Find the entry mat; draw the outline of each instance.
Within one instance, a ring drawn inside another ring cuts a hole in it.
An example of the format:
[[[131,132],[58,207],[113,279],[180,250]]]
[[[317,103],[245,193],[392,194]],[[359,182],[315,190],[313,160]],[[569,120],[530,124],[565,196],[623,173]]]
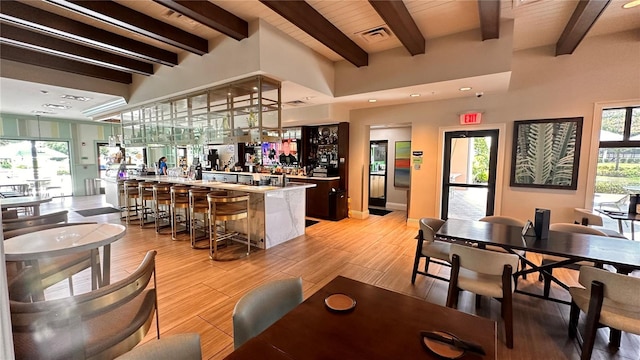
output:
[[[76,210],[75,212],[85,217],[107,214],[112,213],[119,213],[120,211],[121,210],[111,207],[100,207],[102,208],[98,208],[83,210]]]
[[[317,224],[319,221],[307,219],[305,219],[305,227],[307,227]]]
[[[390,213],[392,211],[381,209],[369,208],[369,213],[372,215],[384,216]]]

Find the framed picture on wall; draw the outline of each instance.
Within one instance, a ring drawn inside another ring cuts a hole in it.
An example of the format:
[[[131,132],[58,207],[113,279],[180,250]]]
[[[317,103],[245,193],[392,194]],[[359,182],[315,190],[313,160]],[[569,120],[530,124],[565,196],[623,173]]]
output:
[[[567,118],[515,121],[514,126],[513,147],[510,185],[516,187],[529,187],[572,190],[577,190],[577,181],[583,118],[578,116],[573,118]]]
[[[411,141],[396,141],[395,144],[394,175],[394,186],[402,188],[410,188],[410,165],[411,145]]]

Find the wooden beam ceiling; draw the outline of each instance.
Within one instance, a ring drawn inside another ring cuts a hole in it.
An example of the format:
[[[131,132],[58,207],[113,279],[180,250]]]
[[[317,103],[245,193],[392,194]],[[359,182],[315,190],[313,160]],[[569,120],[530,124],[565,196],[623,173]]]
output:
[[[87,1],[55,0],[44,0],[48,2],[123,29],[137,33],[162,42],[199,55],[203,55],[208,53],[208,41],[204,39],[172,26],[154,18],[131,9],[112,1]]]
[[[216,5],[206,0],[202,1],[198,1],[192,0],[188,1],[172,0],[154,0],[155,2],[194,20],[202,24],[237,40],[241,40],[248,37],[248,23],[244,20]]]
[[[86,45],[142,60],[174,67],[178,62],[177,54],[97,28],[30,6],[14,1],[3,0],[0,9],[0,21],[10,23],[36,31],[81,43]]]
[[[368,54],[307,3],[303,0],[289,0],[285,1],[273,0],[261,0],[259,1],[308,34],[353,64],[359,67],[368,65]]]
[[[556,44],[556,56],[563,55],[572,54],[610,2],[610,0],[580,0],[564,30]]]
[[[478,0],[478,5],[481,28],[482,40],[499,39],[500,15],[500,0]]]
[[[128,84],[132,84],[132,74],[120,71],[109,69],[94,65],[66,59],[59,57],[18,47],[2,44],[0,44],[0,58],[4,59],[62,71],[121,83]]]
[[[415,22],[411,16],[408,10],[402,1],[392,0],[369,0],[369,2],[395,34],[412,56],[425,53],[425,40]]]
[[[153,65],[149,63],[125,57],[56,38],[51,37],[7,24],[4,24],[0,32],[0,42],[4,44],[8,44],[60,57],[74,60],[116,70],[146,75],[153,75]]]

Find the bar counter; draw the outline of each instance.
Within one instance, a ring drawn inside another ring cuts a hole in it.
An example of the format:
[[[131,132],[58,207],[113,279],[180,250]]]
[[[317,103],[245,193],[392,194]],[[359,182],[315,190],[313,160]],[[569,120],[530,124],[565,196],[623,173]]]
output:
[[[251,238],[257,247],[267,249],[305,234],[305,211],[306,189],[314,187],[314,184],[290,182],[284,187],[272,186],[258,186],[228,183],[206,180],[191,180],[183,178],[156,175],[154,176],[131,176],[132,179],[164,182],[175,184],[180,184],[249,193],[250,197],[250,204]],[[246,225],[244,221],[232,222],[231,227],[240,232],[246,232]]]

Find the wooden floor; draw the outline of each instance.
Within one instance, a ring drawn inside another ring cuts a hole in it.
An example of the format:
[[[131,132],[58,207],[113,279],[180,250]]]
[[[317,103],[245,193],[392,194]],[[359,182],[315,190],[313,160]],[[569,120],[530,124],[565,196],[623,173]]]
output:
[[[134,270],[148,250],[157,250],[157,280],[161,336],[177,333],[196,332],[201,334],[203,359],[222,359],[233,350],[231,313],[237,300],[249,290],[271,280],[302,276],[305,299],[336,276],[341,275],[444,306],[448,283],[419,275],[415,285],[411,285],[410,278],[416,242],[414,238],[416,230],[405,226],[406,213],[395,211],[385,216],[372,216],[365,220],[347,219],[338,222],[322,221],[306,228],[306,235],[265,251],[257,250],[246,258],[230,262],[214,262],[209,260],[207,251],[191,249],[187,241],[172,241],[170,235],[157,235],[153,229],[141,230],[136,224],[129,227],[124,238],[112,245],[112,282],[122,278]],[[499,324],[498,359],[579,359],[580,352],[576,343],[567,337],[569,306],[516,294],[514,298],[514,349],[508,350],[504,344],[504,333],[500,317],[499,302],[484,298],[481,308],[476,310],[473,294],[463,292],[460,299],[459,310],[496,320]],[[120,223],[119,214],[112,214],[84,217],[73,211],[104,206],[104,196],[89,196],[63,200],[57,199],[43,207],[43,213],[64,209],[69,210],[70,221],[91,221]],[[598,334],[593,359],[640,359],[640,336],[623,334],[622,347],[616,351],[607,348],[608,329],[601,329]],[[89,275],[86,271],[73,278],[76,292],[89,291]],[[526,281],[520,280],[519,287],[541,293],[542,285],[535,276],[529,276]],[[47,298],[69,296],[64,282],[49,289],[46,294]],[[557,275],[569,283],[575,284],[575,272],[559,270]],[[569,300],[568,293],[555,285],[552,290],[553,295]],[[448,277],[448,267],[432,266],[431,271]],[[155,337],[154,325],[144,341]]]

